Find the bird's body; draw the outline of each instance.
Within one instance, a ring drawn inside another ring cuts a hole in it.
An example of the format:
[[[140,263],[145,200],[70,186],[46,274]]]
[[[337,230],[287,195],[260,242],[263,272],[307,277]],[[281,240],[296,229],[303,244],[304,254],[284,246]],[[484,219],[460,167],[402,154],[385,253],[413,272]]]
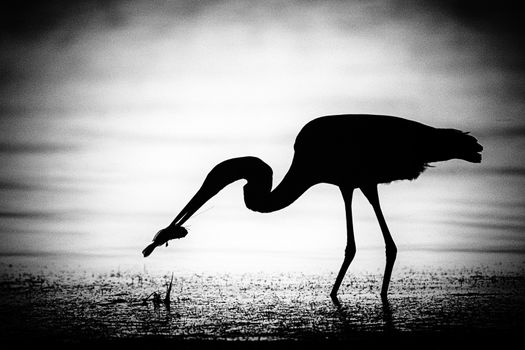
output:
[[[290,205],[310,187],[320,183],[328,183],[338,186],[341,190],[345,204],[347,219],[347,244],[344,261],[331,294],[335,298],[340,284],[355,253],[355,247],[351,211],[351,201],[354,188],[360,188],[371,204],[377,216],[386,244],[387,262],[381,295],[385,298],[397,250],[387,226],[380,207],[377,191],[377,184],[401,180],[414,180],[433,162],[443,161],[455,158],[477,163],[481,161],[481,146],[474,137],[456,129],[440,129],[398,117],[375,115],[337,115],[317,118],[306,124],[299,133],[294,144],[295,153],[290,168],[280,184],[272,190],[272,168],[257,157],[243,157],[226,160],[213,168],[206,178],[200,189],[168,227],[163,230],[168,232],[180,230],[181,225],[205,203],[227,185],[241,179],[247,180],[244,190],[245,204],[249,209],[260,212],[272,212]],[[145,256],[149,255],[156,245],[150,245],[150,249],[144,252]]]
[[[466,143],[477,144],[474,138],[454,129],[439,129],[413,121],[397,117],[377,115],[337,115],[318,118],[305,125],[298,135],[295,142],[295,158],[312,172],[315,181],[347,186],[352,183],[356,189],[360,184],[377,183],[387,183],[397,180],[414,180],[427,168],[428,163],[461,157],[459,150],[464,148],[457,139],[465,139]],[[476,154],[476,149],[465,151]],[[471,153],[471,159],[476,157]]]

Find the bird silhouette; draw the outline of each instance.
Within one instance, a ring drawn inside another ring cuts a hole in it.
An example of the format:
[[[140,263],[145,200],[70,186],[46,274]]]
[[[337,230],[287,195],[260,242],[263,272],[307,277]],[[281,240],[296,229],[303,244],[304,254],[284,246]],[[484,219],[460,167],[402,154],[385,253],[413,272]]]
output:
[[[436,128],[417,122],[398,117],[378,115],[332,115],[314,119],[305,125],[296,138],[292,163],[281,183],[272,190],[272,168],[258,158],[249,156],[226,160],[215,166],[206,177],[201,187],[168,227],[159,231],[152,243],[142,253],[147,257],[154,249],[171,239],[184,237],[187,232],[182,226],[200,207],[226,186],[238,180],[248,180],[244,187],[244,200],[247,207],[254,211],[267,213],[279,210],[290,205],[312,186],[322,182],[339,186],[345,204],[347,239],[344,259],[331,292],[331,297],[336,299],[337,293],[348,268],[356,253],[351,207],[354,188],[359,188],[371,204],[379,223],[386,247],[386,262],[381,293],[381,298],[386,299],[393,266],[397,255],[397,248],[391,235],[382,212],[378,196],[377,185],[398,180],[415,180],[433,162],[457,159],[480,164],[482,147],[473,136],[459,130]]]

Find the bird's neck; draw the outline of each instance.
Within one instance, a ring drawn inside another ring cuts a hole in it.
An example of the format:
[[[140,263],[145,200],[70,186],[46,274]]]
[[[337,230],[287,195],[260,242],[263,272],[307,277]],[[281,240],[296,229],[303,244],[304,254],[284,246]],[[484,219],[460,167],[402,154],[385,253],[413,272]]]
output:
[[[226,186],[236,181],[243,179],[247,180],[244,190],[244,200],[247,207],[252,210],[259,212],[271,212],[276,211],[288,206],[298,198],[309,188],[303,180],[304,176],[298,171],[294,162],[280,184],[272,191],[272,169],[264,162],[258,158],[254,157],[242,157],[227,160],[214,167],[209,173],[200,189],[174,220],[172,225],[181,225],[194,214],[197,210]]]
[[[247,208],[254,211],[267,213],[280,210],[290,205],[304,193],[309,187],[304,180],[305,174],[301,174],[298,170],[294,162],[282,181],[272,191],[272,175],[271,168],[261,160],[259,160],[264,166],[260,170],[248,177],[246,177],[247,183],[244,187],[244,200]]]

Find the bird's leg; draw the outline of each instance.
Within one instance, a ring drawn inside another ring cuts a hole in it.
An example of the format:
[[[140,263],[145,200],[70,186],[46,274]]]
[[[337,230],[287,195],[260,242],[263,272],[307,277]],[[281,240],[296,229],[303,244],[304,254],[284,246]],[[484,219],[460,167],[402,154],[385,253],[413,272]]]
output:
[[[367,186],[361,187],[361,190],[364,194],[372,206],[376,215],[384,238],[386,250],[386,263],[381,293],[381,298],[386,299],[393,266],[395,262],[397,254],[397,248],[390,233],[388,228],[380,206],[377,188],[377,185]]]
[[[353,227],[351,206],[352,202],[353,188],[349,189],[340,188],[342,193],[345,205],[346,218],[347,226],[347,245],[345,251],[345,255],[344,260],[341,267],[330,295],[333,299],[337,299],[337,293],[343,279],[350,264],[355,256],[356,250]]]

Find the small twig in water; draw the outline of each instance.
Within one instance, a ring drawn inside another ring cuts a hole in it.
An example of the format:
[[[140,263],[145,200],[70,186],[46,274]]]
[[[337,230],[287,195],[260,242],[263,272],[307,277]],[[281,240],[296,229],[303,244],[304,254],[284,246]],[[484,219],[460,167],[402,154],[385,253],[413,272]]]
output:
[[[158,307],[160,305],[161,301],[160,294],[156,292],[154,292],[153,295],[153,300],[152,300],[155,307]]]
[[[149,301],[149,298],[156,292],[153,292],[150,294],[145,298],[143,300],[145,303],[148,299]]]
[[[173,271],[172,273],[171,280],[168,286],[167,287],[166,295],[165,296],[164,303],[165,305],[169,305],[170,303],[170,299],[172,287],[173,279]]]

